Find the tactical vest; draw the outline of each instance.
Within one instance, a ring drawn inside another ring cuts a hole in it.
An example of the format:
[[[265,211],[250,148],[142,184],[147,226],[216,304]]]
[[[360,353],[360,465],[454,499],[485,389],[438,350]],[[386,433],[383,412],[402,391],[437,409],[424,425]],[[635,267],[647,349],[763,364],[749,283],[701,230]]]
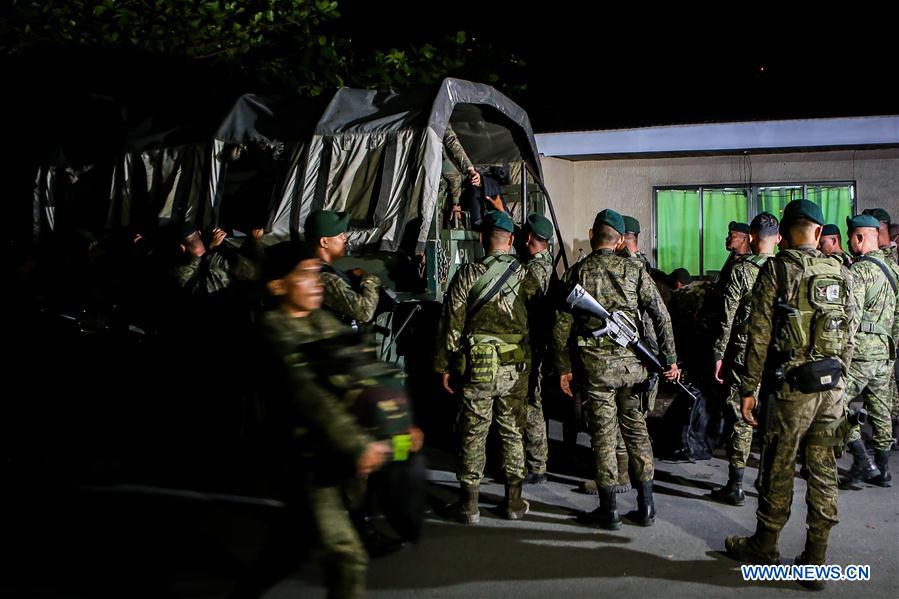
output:
[[[803,357],[811,361],[840,357],[846,346],[849,334],[848,327],[849,320],[846,311],[849,288],[841,269],[842,263],[837,257],[818,257],[806,254],[792,254],[800,262],[801,276],[795,298],[786,297],[786,267],[782,258],[774,262],[777,280],[779,301],[776,307],[780,313],[780,325],[775,336],[775,345],[779,351],[785,352],[795,357]]]

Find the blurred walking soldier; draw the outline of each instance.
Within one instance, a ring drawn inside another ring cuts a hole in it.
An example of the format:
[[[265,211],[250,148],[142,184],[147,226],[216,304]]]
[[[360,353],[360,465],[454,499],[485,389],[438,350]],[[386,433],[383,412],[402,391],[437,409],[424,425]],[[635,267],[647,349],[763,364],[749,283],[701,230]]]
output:
[[[745,501],[742,485],[743,474],[749,457],[752,438],[752,427],[743,421],[740,391],[741,382],[737,371],[744,363],[748,332],[750,300],[754,284],[762,267],[772,255],[780,238],[777,218],[765,211],[755,217],[750,225],[750,243],[753,253],[736,259],[723,297],[724,305],[721,333],[713,348],[715,363],[715,379],[719,384],[726,383],[728,387],[726,398],[728,415],[732,423],[732,432],[727,444],[729,475],[727,485],[710,493],[712,498],[733,505],[743,505]]]
[[[765,455],[761,469],[756,533],[749,537],[729,536],[725,542],[727,554],[740,562],[779,563],[778,539],[790,515],[797,453],[802,450],[807,471],[807,537],[804,551],[797,559],[797,564],[824,564],[830,529],[837,524],[837,473],[834,449],[844,446],[850,428],[841,402],[855,338],[850,326],[855,311],[851,276],[839,258],[822,254],[817,248],[825,218],[819,206],[806,200],[794,200],[785,207],[780,228],[782,236],[781,251],[763,265],[751,297],[745,366],[738,368],[743,419],[752,426],[758,426],[753,411],[756,405],[755,395],[767,363],[778,372],[778,384],[765,435]],[[823,582],[804,583],[817,589]]]
[[[630,516],[644,526],[653,525],[655,518],[652,489],[654,471],[652,450],[639,395],[633,387],[647,379],[647,371],[632,351],[615,343],[606,336],[595,338],[591,333],[605,325],[599,318],[558,310],[552,341],[562,390],[571,397],[572,361],[567,351],[570,336],[575,333],[583,373],[577,373],[587,398],[582,408],[592,442],[596,464],[600,505],[588,518],[589,522],[610,529],[619,529],[621,524],[613,488],[618,478],[616,452],[616,429],[620,426],[638,490],[638,511]],[[579,284],[611,313],[621,311],[636,323],[641,310],[649,315],[659,335],[663,363],[667,366],[665,378],[672,381],[679,377],[670,318],[654,282],[640,261],[619,254],[624,244],[625,223],[621,215],[611,210],[604,210],[597,214],[589,234],[592,253],[569,270],[563,278],[562,288],[568,290]]]
[[[548,243],[553,234],[553,225],[548,219],[536,213],[528,215],[525,231],[528,235],[527,246],[530,257],[525,266],[534,283],[535,293],[528,303],[529,331],[532,363],[528,393],[527,423],[525,433],[525,443],[527,472],[526,483],[542,483],[546,481],[546,473],[548,454],[547,430],[542,405],[542,383],[543,365],[552,333],[552,309],[547,297],[553,272],[553,258],[548,248]]]
[[[502,463],[506,481],[504,509],[507,519],[520,519],[528,512],[528,503],[521,498],[525,467],[522,433],[526,422],[529,360],[526,301],[534,294],[527,271],[509,252],[512,248],[514,223],[506,213],[490,211],[484,217],[485,228],[481,234],[487,255],[477,262],[460,266],[444,298],[444,310],[438,334],[435,370],[442,375],[443,387],[451,394],[457,393],[450,383],[450,369],[462,377],[461,402],[458,427],[461,438],[461,463],[458,476],[461,486],[461,499],[450,507],[453,517],[463,523],[476,524],[479,520],[478,497],[480,483],[486,463],[486,442],[491,420],[496,422],[502,447]]]

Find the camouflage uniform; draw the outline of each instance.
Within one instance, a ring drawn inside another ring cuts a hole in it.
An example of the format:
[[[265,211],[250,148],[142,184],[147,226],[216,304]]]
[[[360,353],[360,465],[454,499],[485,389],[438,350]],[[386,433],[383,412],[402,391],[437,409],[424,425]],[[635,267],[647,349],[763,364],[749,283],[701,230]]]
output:
[[[859,308],[852,324],[856,331],[855,351],[848,377],[845,399],[846,404],[858,396],[863,396],[874,433],[874,446],[876,450],[889,450],[893,444],[890,417],[892,402],[890,383],[893,378],[893,362],[895,358],[895,340],[899,339],[899,302],[884,274],[877,265],[865,260],[857,260],[851,268],[854,284],[855,303]],[[899,266],[892,262],[883,250],[875,250],[865,255],[886,264],[894,274],[895,280],[899,282]],[[852,432],[851,441],[861,439],[858,425]]]
[[[533,256],[525,265],[529,275],[533,278],[536,292],[529,305],[529,331],[531,335],[531,347],[532,365],[528,393],[527,421],[524,439],[525,443],[527,472],[545,475],[548,456],[548,445],[546,424],[543,412],[541,390],[542,366],[551,332],[551,311],[546,299],[553,270],[552,254],[546,250]]]
[[[843,417],[842,395],[845,383],[841,380],[834,389],[815,393],[802,393],[783,382],[776,392],[765,438],[766,454],[760,479],[757,515],[759,529],[749,543],[760,542],[768,552],[776,552],[778,535],[790,516],[797,453],[802,449],[808,474],[806,495],[808,535],[806,548],[815,547],[815,559],[823,559],[830,530],[837,522],[837,472],[833,440],[827,437]],[[851,276],[838,257],[828,258],[812,245],[782,251],[766,262],[759,274],[751,296],[745,366],[737,368],[741,383],[740,396],[753,395],[761,382],[775,326],[774,307],[779,292],[774,264],[779,261],[786,266],[786,301],[790,306],[797,307],[799,293],[807,293],[806,289],[798,289],[803,277],[802,259],[830,260],[839,265],[849,291],[844,304],[850,322],[855,312]],[[853,351],[854,335],[852,330],[845,332],[841,358],[844,365],[850,364]],[[785,372],[810,361],[808,348],[795,350],[795,355],[784,366]]]
[[[499,292],[476,313],[469,316],[469,292],[495,260],[507,262],[515,258],[500,251],[493,251],[477,262],[463,265],[457,271],[444,300],[444,309],[438,333],[434,369],[440,373],[448,372],[453,368],[466,376],[468,369],[459,368],[459,359],[463,356],[471,357],[471,335],[482,335],[497,338],[518,349],[505,354],[491,382],[471,382],[467,375],[462,391],[462,400],[458,423],[462,454],[458,478],[463,485],[479,486],[486,463],[486,440],[492,419],[496,422],[502,446],[502,462],[507,484],[520,485],[525,475],[525,461],[522,434],[526,424],[529,357],[526,304],[535,291],[526,270],[521,264],[504,285],[504,290],[517,286],[517,293]]]
[[[616,429],[619,425],[627,448],[633,473],[639,482],[651,481],[654,473],[652,449],[639,397],[632,388],[647,378],[647,372],[631,350],[620,346],[606,338],[595,340],[584,335],[602,326],[599,319],[577,315],[578,344],[587,398],[582,408],[592,440],[597,469],[597,487],[609,488],[616,484],[618,471],[615,449],[616,443]],[[672,365],[676,360],[670,317],[648,272],[637,260],[617,255],[609,249],[598,249],[577,264],[564,275],[563,288],[567,289],[579,284],[610,312],[623,311],[637,323],[639,310],[648,313],[660,335],[664,361]],[[568,312],[558,311],[553,337],[557,371],[562,374],[571,373],[571,360],[567,353],[568,342],[576,317]]]
[[[721,295],[730,283],[731,275],[734,265],[739,262],[741,259],[750,254],[738,254],[732,251],[728,256],[715,282],[715,289]]]
[[[288,396],[283,410],[285,418],[292,430],[293,446],[288,454],[295,457],[290,465],[293,472],[293,496],[288,503],[291,509],[308,510],[312,525],[321,548],[321,560],[330,597],[360,597],[364,592],[368,557],[348,514],[341,494],[342,486],[355,475],[355,463],[372,440],[349,412],[349,406],[317,378],[316,370],[310,364],[320,358],[304,355],[303,345],[343,334],[347,328],[326,311],[318,310],[303,318],[291,317],[281,310],[273,310],[263,317],[263,333],[278,357],[286,381],[281,391]]]
[[[467,175],[468,169],[473,166],[452,127],[448,124],[443,141],[444,153],[441,178],[438,194],[455,204],[459,202],[462,190],[462,182]]]
[[[361,324],[372,322],[374,318],[380,295],[380,280],[375,274],[367,274],[362,277],[358,290],[352,285],[348,275],[335,269],[328,265],[324,265],[321,274],[321,278],[324,289],[324,295],[323,306],[336,314],[343,319],[356,321]]]
[[[752,427],[742,419],[742,402],[740,394],[741,381],[738,372],[745,364],[745,354],[748,337],[749,314],[751,293],[761,268],[771,255],[761,254],[744,256],[736,260],[731,271],[730,281],[724,292],[723,299],[723,313],[720,325],[720,334],[713,347],[713,356],[715,360],[723,360],[722,370],[728,388],[726,400],[733,423],[733,430],[727,449],[729,463],[734,468],[745,468],[749,456],[752,439]]]

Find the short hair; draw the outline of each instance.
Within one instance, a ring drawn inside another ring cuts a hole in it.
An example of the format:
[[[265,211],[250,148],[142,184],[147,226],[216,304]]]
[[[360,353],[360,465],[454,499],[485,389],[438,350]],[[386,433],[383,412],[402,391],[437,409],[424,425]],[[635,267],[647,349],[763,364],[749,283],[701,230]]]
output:
[[[779,221],[775,216],[769,213],[762,213],[753,219],[751,229],[759,238],[768,238],[776,236],[779,232]]]
[[[498,228],[490,230],[490,234],[489,238],[492,243],[507,243],[509,237],[512,236],[512,233]]]
[[[594,228],[593,233],[593,237],[594,243],[610,243],[617,242],[622,236],[622,234],[612,227],[608,225],[601,225],[598,229]]]
[[[800,218],[795,218],[788,222],[785,226],[781,225],[781,232],[787,235],[793,234],[795,232],[802,234],[806,234],[816,227],[820,227],[820,224],[810,219],[799,217]]]

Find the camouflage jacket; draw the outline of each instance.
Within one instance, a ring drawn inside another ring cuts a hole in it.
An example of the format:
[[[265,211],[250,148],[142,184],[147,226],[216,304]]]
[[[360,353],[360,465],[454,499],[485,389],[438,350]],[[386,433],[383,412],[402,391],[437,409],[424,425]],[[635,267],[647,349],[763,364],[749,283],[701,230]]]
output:
[[[553,256],[549,251],[545,250],[531,257],[525,265],[528,275],[532,279],[531,283],[535,292],[528,302],[529,331],[532,348],[543,347],[547,345],[551,336],[552,316],[552,307],[549,300],[549,295],[553,272]]]
[[[374,318],[380,295],[380,280],[375,274],[367,274],[362,277],[358,290],[353,287],[348,276],[328,265],[323,265],[321,279],[324,289],[324,295],[323,306],[343,319],[357,321],[361,324],[370,323]]]
[[[899,265],[899,245],[891,245],[880,248],[884,251],[885,256],[892,259],[893,263]]]
[[[747,341],[747,327],[749,316],[749,303],[750,295],[762,266],[772,255],[762,254],[757,256],[753,255],[742,256],[736,260],[731,271],[730,281],[723,293],[723,311],[719,329],[720,333],[713,347],[713,355],[715,360],[722,360],[730,344],[731,348],[732,355],[741,357],[745,349]]]
[[[294,428],[294,437],[309,438],[310,445],[326,456],[342,457],[346,461],[355,461],[372,439],[360,426],[349,410],[349,405],[322,380],[314,363],[322,357],[311,354],[321,352],[309,351],[318,342],[345,334],[348,328],[326,311],[318,310],[303,318],[292,317],[279,308],[265,313],[262,322],[263,335],[279,361],[287,384],[281,388],[288,394],[287,417]]]
[[[621,311],[627,314],[635,323],[639,323],[639,313],[646,311],[660,336],[661,359],[670,364],[677,360],[670,316],[649,273],[639,260],[618,255],[608,249],[598,249],[572,267],[563,277],[562,289],[571,289],[575,284],[579,284],[610,312]],[[557,310],[553,336],[553,343],[557,370],[561,373],[571,372],[571,359],[568,352],[569,341],[573,332],[579,335],[602,327],[603,323],[598,318],[575,315],[561,307]],[[607,352],[626,361],[630,359],[636,364],[638,360],[631,350],[617,345],[607,345]]]
[[[723,294],[730,282],[734,265],[741,259],[751,254],[737,254],[732,251],[728,256],[715,282],[715,287],[719,294]]]
[[[507,281],[503,287],[519,284],[517,295],[498,293],[473,315],[469,314],[470,301],[469,296],[471,290],[489,267],[484,262],[491,257],[505,254],[495,250],[476,262],[462,265],[457,271],[443,299],[443,313],[438,330],[434,366],[435,372],[448,373],[454,361],[454,355],[467,349],[466,338],[470,334],[523,335],[520,345],[523,349],[528,350],[528,338],[527,305],[537,292],[538,284],[525,267],[518,263],[514,273]]]
[[[851,325],[856,332],[856,344],[853,360],[867,361],[896,359],[895,344],[899,339],[899,302],[896,295],[879,266],[864,259],[857,259],[851,268],[854,285],[853,290],[856,304],[859,308]],[[878,249],[865,255],[878,260],[889,268],[893,274],[893,282],[899,284],[899,266],[891,260],[884,250]]]
[[[454,168],[464,174],[473,166],[452,127],[448,124],[443,139],[444,154],[443,169],[444,172],[450,171]]]
[[[779,292],[774,263],[780,261],[786,265],[786,300],[789,305],[796,307],[798,303],[799,284],[802,279],[802,271],[799,260],[804,253],[823,259],[828,258],[813,246],[801,246],[794,249],[784,250],[766,262],[759,273],[750,299],[747,346],[744,365],[734,365],[741,381],[740,394],[744,396],[753,394],[761,382],[766,362],[773,338],[775,325],[782,326],[775,322],[775,300]],[[852,275],[840,260],[842,274],[847,281],[850,292],[846,300],[845,310],[851,324],[856,312],[852,289]],[[855,336],[850,324],[847,337],[841,357],[847,371],[852,359]],[[796,356],[788,363],[790,368],[808,362],[806,352],[797,352]],[[831,259],[839,261],[839,257]]]

